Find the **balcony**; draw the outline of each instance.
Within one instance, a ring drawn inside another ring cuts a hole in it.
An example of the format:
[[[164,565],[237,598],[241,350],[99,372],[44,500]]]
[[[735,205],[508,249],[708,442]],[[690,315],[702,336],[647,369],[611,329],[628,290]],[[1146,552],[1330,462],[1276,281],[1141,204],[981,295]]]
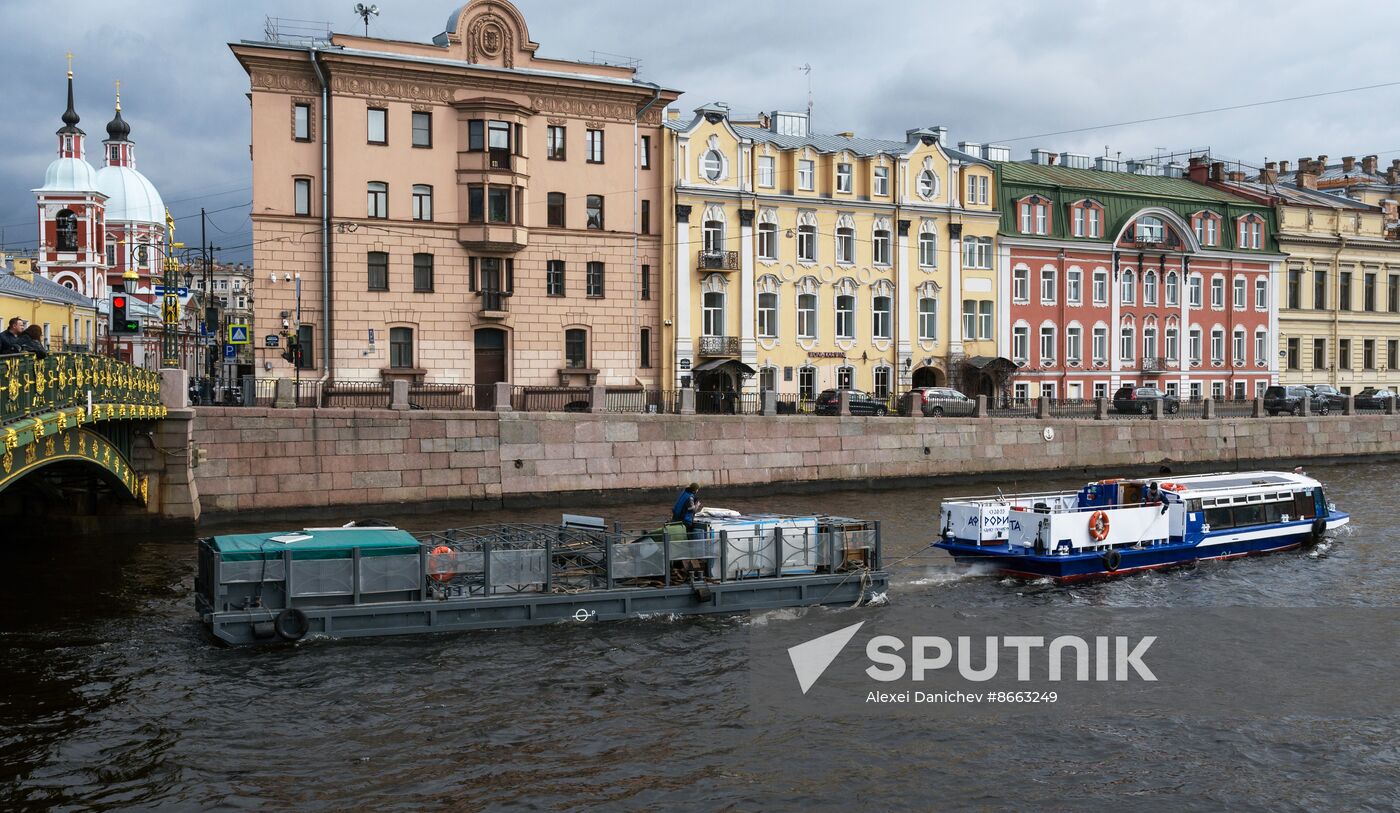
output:
[[[701,250],[698,255],[697,264],[698,269],[704,271],[712,270],[723,271],[729,271],[740,270],[739,251],[707,250]]]
[[[512,252],[524,249],[528,244],[528,228],[519,225],[499,223],[474,223],[457,225],[458,239],[467,250],[477,252]]]
[[[496,290],[484,290],[480,292],[481,304],[480,316],[484,319],[502,320],[509,316],[507,306],[509,295],[502,291]]]
[[[726,336],[701,336],[699,342],[699,355],[709,357],[736,357],[740,355],[740,341],[738,337]]]
[[[1177,360],[1169,357],[1143,357],[1141,370],[1146,373],[1161,372],[1177,369]]]

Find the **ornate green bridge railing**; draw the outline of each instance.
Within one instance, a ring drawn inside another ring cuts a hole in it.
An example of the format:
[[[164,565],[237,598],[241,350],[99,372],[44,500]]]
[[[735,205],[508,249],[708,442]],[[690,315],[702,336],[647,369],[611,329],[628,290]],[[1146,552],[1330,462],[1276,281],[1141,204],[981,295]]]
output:
[[[0,459],[0,490],[37,467],[66,459],[86,460],[108,470],[137,500],[146,501],[146,478],[130,468],[130,421],[163,419],[167,412],[160,399],[160,374],[105,356],[80,353],[54,353],[42,359],[30,354],[0,357],[0,439],[4,442]],[[93,424],[113,421],[125,422],[98,427]]]

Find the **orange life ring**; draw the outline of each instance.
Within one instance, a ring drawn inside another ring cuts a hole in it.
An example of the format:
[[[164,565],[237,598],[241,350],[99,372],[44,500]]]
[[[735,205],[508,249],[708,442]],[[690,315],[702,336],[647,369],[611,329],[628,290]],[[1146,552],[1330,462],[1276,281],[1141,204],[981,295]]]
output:
[[[1091,515],[1088,526],[1090,536],[1096,541],[1102,541],[1109,535],[1109,519],[1105,511],[1099,510]]]
[[[1158,487],[1162,490],[1177,492],[1184,491],[1186,487],[1182,484],[1168,483],[1163,483]]]
[[[438,582],[449,582],[456,576],[456,572],[435,572],[441,559],[456,553],[451,547],[441,544],[430,551],[427,561],[427,568],[429,572],[429,577]]]

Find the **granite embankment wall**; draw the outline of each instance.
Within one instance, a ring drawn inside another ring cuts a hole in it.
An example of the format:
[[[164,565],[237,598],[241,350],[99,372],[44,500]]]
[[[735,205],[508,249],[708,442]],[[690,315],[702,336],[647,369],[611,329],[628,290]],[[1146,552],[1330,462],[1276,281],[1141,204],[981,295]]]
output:
[[[1088,468],[1134,467],[1167,463],[1235,466],[1236,461],[1288,466],[1309,458],[1400,454],[1400,416],[1371,415],[1316,418],[1126,420],[845,418],[524,413],[395,412],[390,410],[228,409],[199,407],[192,442],[203,452],[195,474],[204,513],[435,501],[482,506],[538,501],[565,492],[673,489],[691,479],[713,487],[842,480],[859,481]]]

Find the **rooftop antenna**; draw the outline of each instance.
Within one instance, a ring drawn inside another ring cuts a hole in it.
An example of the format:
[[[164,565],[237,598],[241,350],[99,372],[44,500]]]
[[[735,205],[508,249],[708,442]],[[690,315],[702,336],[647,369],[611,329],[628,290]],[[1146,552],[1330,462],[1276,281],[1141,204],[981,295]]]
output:
[[[361,17],[364,23],[365,31],[365,36],[368,37],[368,32],[369,20],[372,15],[376,17],[380,14],[377,5],[371,5],[367,6],[362,3],[357,3],[354,8],[354,12]]]
[[[808,132],[811,133],[811,117],[813,105],[813,101],[811,81],[810,77],[812,69],[811,63],[804,63],[804,65],[796,67],[796,69],[803,72],[807,78],[807,108]]]

